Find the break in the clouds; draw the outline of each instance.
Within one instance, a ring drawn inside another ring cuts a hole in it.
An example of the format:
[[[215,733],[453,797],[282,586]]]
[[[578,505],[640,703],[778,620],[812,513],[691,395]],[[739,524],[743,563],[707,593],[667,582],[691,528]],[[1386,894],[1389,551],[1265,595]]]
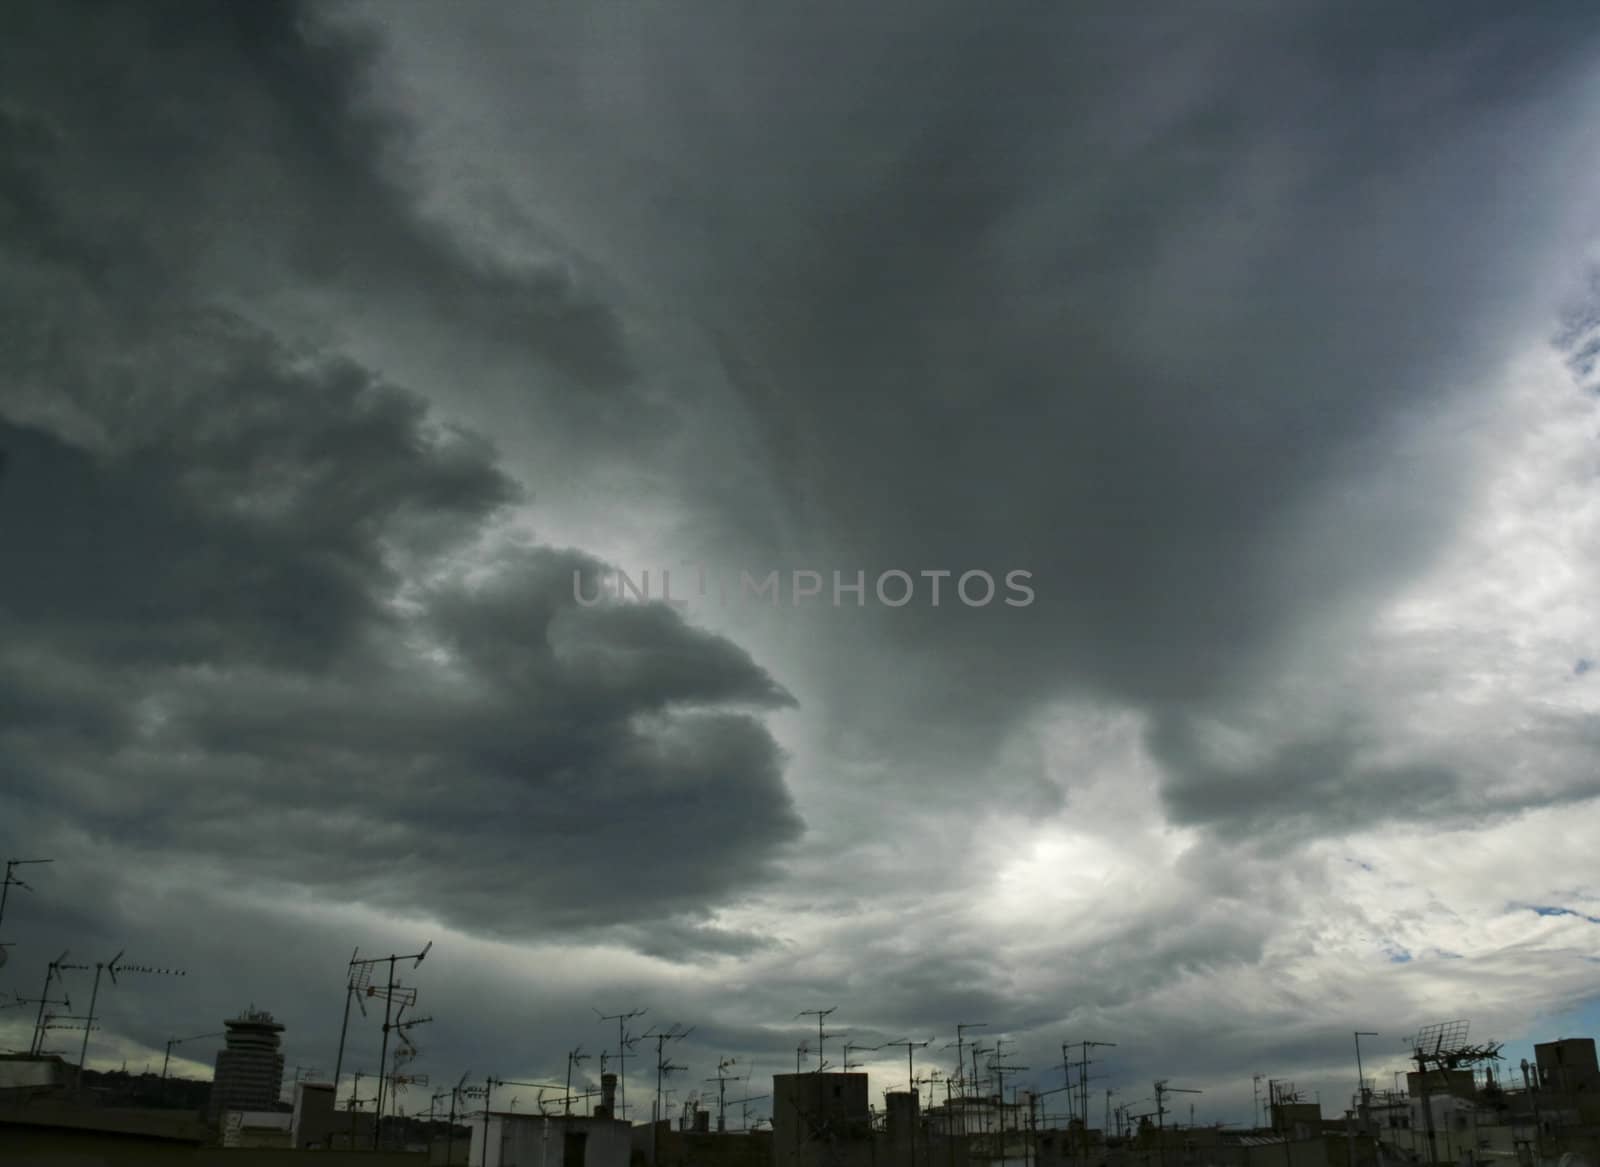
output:
[[[1109,5],[548,5],[21,4],[0,36],[0,765],[0,844],[54,849],[62,875],[53,916],[18,917],[18,966],[49,945],[139,932],[279,1010],[315,1057],[348,937],[438,929],[436,1068],[553,1073],[589,1005],[646,995],[776,1071],[794,1054],[793,1012],[837,1001],[862,1033],[942,1031],[978,1013],[1028,1044],[1112,1033],[1126,1072],[1202,1075],[1222,1100],[1258,1067],[1336,1083],[1351,1027],[1394,1032],[1475,1006],[1507,1038],[1581,1005],[1595,950],[1580,826],[1596,822],[1594,355],[1595,14],[1584,5],[1173,4],[1131,16]],[[696,610],[577,604],[572,580],[690,563],[715,571],[1030,571],[1030,606]],[[151,1001],[123,1015],[126,1049],[194,1027]],[[135,872],[166,890],[156,898],[94,896],[87,872]],[[510,999],[539,1041],[502,1048],[490,1010]]]

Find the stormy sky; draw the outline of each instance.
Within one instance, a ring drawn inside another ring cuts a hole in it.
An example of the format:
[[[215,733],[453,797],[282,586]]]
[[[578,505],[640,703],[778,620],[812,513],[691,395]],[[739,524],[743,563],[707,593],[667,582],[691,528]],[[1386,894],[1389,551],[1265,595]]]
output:
[[[6,6],[0,67],[0,858],[49,857],[7,901],[0,989],[33,997],[56,954],[186,968],[184,980],[132,973],[102,996],[90,1064],[135,1069],[253,1003],[285,1021],[289,1066],[332,1071],[348,958],[435,948],[417,970],[419,1073],[559,1080],[570,1049],[616,1046],[594,1010],[698,1027],[676,1051],[675,1107],[731,1056],[756,1095],[793,1062],[813,1008],[858,1043],[932,1039],[917,1066],[953,1068],[956,1022],[986,1022],[1027,1084],[1059,1086],[1062,1041],[1107,1040],[1093,1087],[1139,1109],[1156,1076],[1194,1087],[1201,1121],[1249,1121],[1252,1073],[1292,1079],[1338,1114],[1355,1086],[1353,1030],[1381,1087],[1419,1025],[1467,1016],[1478,1039],[1525,1043],[1599,1030],[1600,671],[1600,212],[1600,16],[1589,3],[973,3],[123,3],[43,0]],[[356,1017],[344,1070],[377,1071],[377,1022]],[[903,1050],[858,1054],[879,1090],[905,1084]],[[0,1011],[0,1044],[27,1048],[34,1006]],[[998,583],[991,603],[966,603],[956,582],[979,571]],[[205,1044],[181,1047],[181,1073],[208,1073]],[[779,572],[778,603],[745,587]]]

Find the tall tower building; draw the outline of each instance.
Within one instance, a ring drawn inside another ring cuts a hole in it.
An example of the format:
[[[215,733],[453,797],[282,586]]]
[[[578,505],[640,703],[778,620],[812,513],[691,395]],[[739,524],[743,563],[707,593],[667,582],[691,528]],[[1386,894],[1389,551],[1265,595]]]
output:
[[[209,1120],[217,1123],[226,1111],[270,1111],[277,1107],[286,1060],[280,1049],[280,1035],[284,1028],[270,1013],[255,1010],[253,1006],[235,1019],[226,1021],[225,1049],[218,1051],[208,1111]]]

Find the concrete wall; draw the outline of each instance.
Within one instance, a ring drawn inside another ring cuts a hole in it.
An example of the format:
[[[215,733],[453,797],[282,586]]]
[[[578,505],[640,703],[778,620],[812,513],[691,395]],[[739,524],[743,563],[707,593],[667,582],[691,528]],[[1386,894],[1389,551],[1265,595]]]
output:
[[[1541,1087],[1558,1092],[1575,1092],[1579,1090],[1593,1090],[1600,1086],[1600,1066],[1597,1062],[1596,1044],[1593,1038],[1575,1038],[1535,1044],[1535,1062]]]
[[[804,1073],[773,1076],[773,1160],[775,1167],[867,1167],[875,1162],[875,1144],[871,1133],[866,1074],[855,1073]]]
[[[336,1120],[335,1101],[335,1089],[333,1084],[300,1082],[296,1084],[291,1126],[291,1145],[299,1149],[326,1146]]]
[[[43,1091],[67,1085],[73,1078],[70,1067],[59,1057],[38,1057],[19,1055],[0,1055],[0,1091]]]
[[[663,1130],[657,1135],[658,1167],[772,1167],[773,1141],[770,1131],[701,1134]],[[648,1141],[648,1128],[635,1128],[644,1131]],[[647,1141],[640,1149],[649,1145]]]
[[[470,1164],[485,1167],[630,1167],[633,1142],[631,1126],[624,1121],[583,1116],[543,1116],[509,1113],[491,1114],[486,1127],[481,1116],[472,1122]],[[567,1162],[568,1152],[581,1136],[583,1163]]]
[[[0,1163],[20,1167],[307,1167],[305,1153],[287,1149],[233,1149],[195,1146],[100,1132],[0,1126]],[[427,1155],[365,1152],[324,1152],[314,1162],[322,1167],[426,1167]]]

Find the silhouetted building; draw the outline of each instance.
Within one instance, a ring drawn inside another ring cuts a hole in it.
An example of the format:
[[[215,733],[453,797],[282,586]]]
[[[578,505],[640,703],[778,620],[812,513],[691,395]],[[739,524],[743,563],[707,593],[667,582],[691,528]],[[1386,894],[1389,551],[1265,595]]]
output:
[[[209,1120],[217,1123],[227,1111],[265,1112],[276,1109],[283,1079],[285,1060],[280,1048],[280,1035],[284,1028],[268,1013],[251,1009],[236,1019],[226,1021],[226,1048],[217,1054],[208,1111]]]
[[[867,1091],[867,1075],[858,1073],[825,1073],[775,1074],[773,1078],[772,1144],[774,1167],[865,1167],[873,1162],[872,1120]]]
[[[1600,1091],[1600,1065],[1597,1061],[1596,1044],[1593,1038],[1571,1038],[1534,1045],[1539,1089],[1565,1094]]]

